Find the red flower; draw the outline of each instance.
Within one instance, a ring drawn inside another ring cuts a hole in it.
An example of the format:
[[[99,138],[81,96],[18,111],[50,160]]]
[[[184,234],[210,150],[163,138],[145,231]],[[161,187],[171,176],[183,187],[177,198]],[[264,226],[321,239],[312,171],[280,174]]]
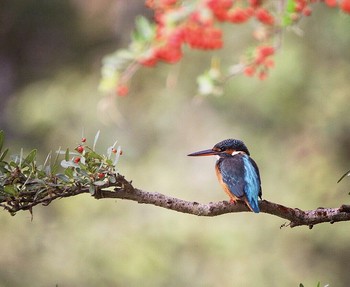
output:
[[[75,157],[73,161],[75,162],[73,163],[79,163],[80,161],[80,157]]]
[[[261,8],[257,10],[255,14],[256,18],[262,23],[268,25],[274,25],[275,19],[274,21],[274,17],[266,10],[267,9]]]
[[[309,16],[313,13],[312,12],[311,8],[307,7],[305,7],[303,11],[303,13],[305,16]]]
[[[211,26],[207,26],[199,25],[194,23],[186,26],[184,33],[184,37],[185,41],[191,48],[207,50],[208,49],[217,49],[221,48],[223,44],[222,39],[222,31],[219,29]]]
[[[267,71],[263,70],[261,72],[260,70],[259,77],[260,80],[265,80],[267,77]]]
[[[245,22],[250,18],[252,14],[252,9],[250,8],[244,9],[237,7],[239,8],[235,8],[235,9],[228,12],[226,18],[227,16],[227,21],[234,23],[241,23]]]
[[[157,63],[157,58],[154,56],[150,56],[152,57],[140,59],[139,62],[142,65],[148,67],[154,67]]]
[[[116,154],[117,153],[117,149],[113,148],[112,149],[112,153]],[[122,155],[122,150],[120,150],[119,155]]]
[[[125,96],[129,93],[129,89],[128,86],[120,84],[119,86],[118,84],[117,91],[117,95],[120,96]]]
[[[252,8],[256,8],[262,4],[262,2],[261,4],[262,0],[249,0],[249,3]]]
[[[247,66],[246,68],[245,66],[244,73],[245,75],[249,77],[250,77],[254,76],[255,72],[255,68],[252,66]]]
[[[181,48],[181,46],[184,40],[184,28],[180,27],[171,32],[171,33],[167,38],[168,45],[175,48]]]
[[[307,4],[306,0],[296,0],[295,11],[297,12],[301,12],[306,8]]]
[[[262,47],[258,47],[258,55],[264,58],[265,58],[274,54],[275,50],[274,47],[270,46],[260,46]]]
[[[269,58],[270,59],[267,59],[264,61],[264,65],[266,68],[270,68],[274,67],[274,60]]]
[[[350,0],[343,0],[341,4],[340,3],[340,8],[345,12],[350,14]]]
[[[207,2],[207,6],[210,8],[217,19],[217,20],[222,21],[226,21],[227,19],[227,14],[228,10],[232,7],[233,3],[233,1],[231,0],[208,0]]]
[[[181,48],[176,48],[169,45],[164,45],[166,46],[159,47],[156,51],[156,57],[159,59],[168,63],[175,63],[179,61],[182,57],[183,54],[182,53]]]
[[[233,0],[208,0],[207,2],[207,6],[211,9],[212,9],[214,13],[218,10],[227,10],[231,8],[233,4]]]
[[[330,6],[328,7],[333,7],[337,6],[337,0],[325,0],[326,5]]]
[[[77,152],[82,153],[84,151],[84,147],[80,145],[76,148]]]

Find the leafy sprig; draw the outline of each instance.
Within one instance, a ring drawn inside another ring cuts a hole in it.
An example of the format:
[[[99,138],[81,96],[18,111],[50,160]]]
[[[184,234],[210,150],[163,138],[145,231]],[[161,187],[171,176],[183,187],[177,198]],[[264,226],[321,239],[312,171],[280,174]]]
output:
[[[99,132],[96,134],[92,148],[86,144],[86,139],[82,139],[81,143],[76,147],[74,153],[67,149],[63,152],[60,148],[56,153],[56,156],[52,160],[52,152],[47,156],[44,164],[38,165],[37,160],[37,150],[33,149],[25,157],[22,149],[19,155],[11,156],[9,160],[5,160],[9,149],[2,150],[5,136],[3,131],[0,131],[0,205],[13,215],[19,210],[28,210],[32,211],[32,207],[40,203],[45,204],[49,204],[53,199],[77,194],[87,190],[93,195],[100,188],[108,187],[116,183],[117,179],[117,171],[116,166],[121,152],[121,148],[116,146],[117,142],[107,148],[106,155],[97,153],[95,149],[99,136]],[[64,159],[59,160],[60,156],[64,156]]]

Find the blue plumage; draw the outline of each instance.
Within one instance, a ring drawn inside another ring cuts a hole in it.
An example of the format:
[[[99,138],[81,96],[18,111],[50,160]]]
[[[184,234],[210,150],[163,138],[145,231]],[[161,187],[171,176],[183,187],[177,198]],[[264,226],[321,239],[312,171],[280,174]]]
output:
[[[217,155],[219,158],[216,164],[216,173],[219,181],[225,191],[233,202],[237,200],[244,201],[251,210],[256,213],[260,212],[258,201],[258,197],[262,196],[259,170],[254,160],[249,156],[250,154],[244,143],[240,140],[228,139],[217,144],[211,149],[189,154],[189,156]]]
[[[244,177],[246,185],[245,186],[244,192],[248,202],[253,211],[257,213],[260,211],[258,203],[258,197],[261,196],[261,187],[260,178],[258,172],[252,163],[252,159],[247,155],[244,155],[243,158],[244,163],[245,173]]]

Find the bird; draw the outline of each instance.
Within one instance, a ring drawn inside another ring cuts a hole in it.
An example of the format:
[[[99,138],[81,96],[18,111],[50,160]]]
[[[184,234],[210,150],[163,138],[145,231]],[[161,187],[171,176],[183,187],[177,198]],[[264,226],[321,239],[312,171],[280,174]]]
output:
[[[188,154],[188,156],[206,156],[215,155],[218,159],[215,166],[216,174],[219,182],[229,197],[231,203],[236,203],[237,200],[244,201],[250,210],[255,213],[259,213],[260,211],[258,202],[258,198],[262,199],[262,194],[261,181],[259,169],[255,161],[250,157],[250,153],[243,141],[236,139],[227,139],[218,143],[211,149],[204,150]]]

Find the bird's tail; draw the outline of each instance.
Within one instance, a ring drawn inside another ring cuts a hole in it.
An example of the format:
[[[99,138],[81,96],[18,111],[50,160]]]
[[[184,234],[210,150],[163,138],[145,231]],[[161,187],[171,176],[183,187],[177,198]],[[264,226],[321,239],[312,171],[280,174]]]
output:
[[[250,200],[245,197],[244,200],[246,204],[251,211],[255,213],[259,213],[260,212],[259,205],[257,200],[253,200],[249,201]]]

